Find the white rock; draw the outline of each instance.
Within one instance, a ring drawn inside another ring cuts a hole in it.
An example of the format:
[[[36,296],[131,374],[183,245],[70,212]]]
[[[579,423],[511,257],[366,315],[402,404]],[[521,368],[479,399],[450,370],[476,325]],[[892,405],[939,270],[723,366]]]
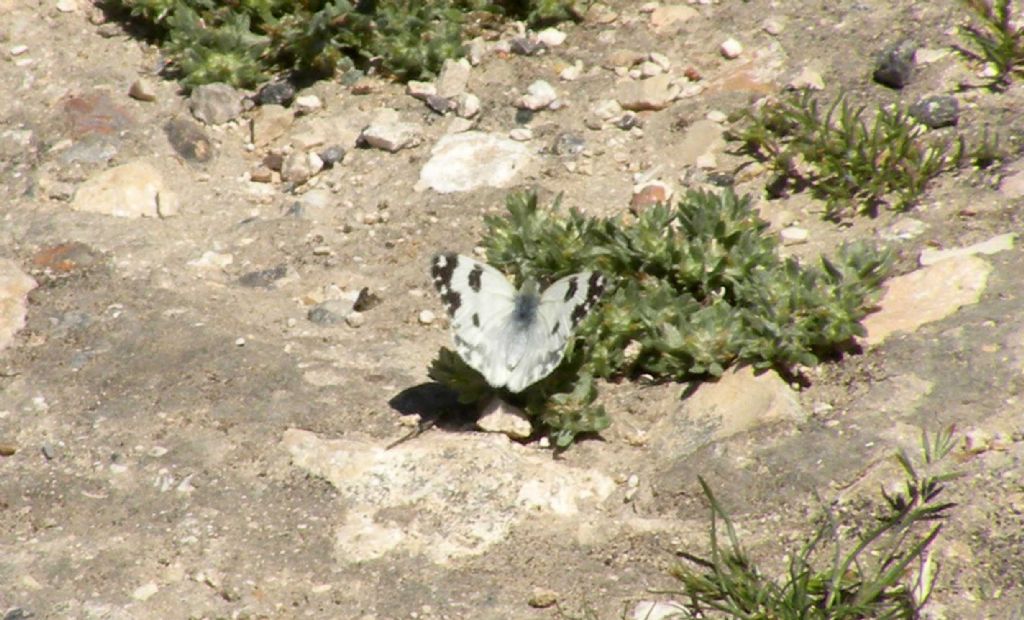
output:
[[[563,69],[559,74],[559,78],[564,81],[574,81],[581,76],[584,67],[582,61],[577,60],[574,64]]]
[[[223,269],[233,263],[233,255],[229,253],[220,253],[213,251],[205,251],[199,258],[191,260],[187,263],[189,266],[201,269]]]
[[[431,311],[425,309],[420,312],[418,316],[419,322],[424,325],[429,325],[433,323],[436,319],[436,315]]]
[[[406,93],[416,99],[425,100],[429,97],[437,94],[437,90],[433,82],[416,81],[414,80],[408,82],[406,86]]]
[[[35,280],[23,272],[15,262],[5,258],[0,258],[0,351],[4,350],[13,342],[15,334],[25,326],[25,320],[27,313],[27,296],[29,292],[36,288],[37,284]]]
[[[673,601],[639,601],[633,611],[632,620],[681,620],[689,616],[686,608],[680,604]]]
[[[29,50],[29,46],[22,44],[18,44],[20,45],[15,45],[8,49],[11,56],[19,56],[25,53]]]
[[[360,139],[370,146],[394,153],[400,150],[418,145],[423,140],[420,126],[414,123],[397,121],[397,113],[392,114],[382,113],[361,132]]]
[[[762,30],[768,34],[776,36],[783,32],[785,25],[781,20],[774,18],[767,18],[762,23]]]
[[[444,98],[452,98],[464,92],[467,86],[471,69],[471,65],[469,61],[463,58],[458,60],[450,59],[445,60],[435,83],[437,95]]]
[[[720,52],[726,59],[734,59],[740,56],[743,51],[743,47],[740,42],[733,38],[729,38],[720,45]]]
[[[706,119],[713,122],[718,123],[725,123],[728,119],[728,115],[720,110],[710,110],[706,115]]]
[[[139,601],[146,601],[159,591],[159,587],[153,582],[149,582],[139,587],[132,592],[132,598]]]
[[[659,66],[665,71],[668,71],[671,67],[671,63],[667,56],[658,52],[650,52],[649,57],[650,61],[655,63]]]
[[[520,409],[505,402],[498,397],[494,397],[488,402],[476,423],[479,429],[489,432],[501,433],[516,439],[524,439],[529,437],[533,431],[532,423],[527,415]]]
[[[550,48],[559,46],[563,44],[567,36],[565,33],[555,28],[548,28],[543,30],[542,30],[536,34],[536,40],[541,43]]]
[[[533,138],[533,134],[532,130],[526,127],[516,127],[509,131],[509,137],[514,140],[521,142],[529,141]]]
[[[557,93],[553,87],[547,82],[543,80],[537,80],[531,84],[527,89],[527,94],[520,98],[517,104],[518,107],[534,111],[545,109],[552,105],[557,100]]]
[[[135,161],[100,172],[80,185],[71,204],[72,210],[130,218],[159,216],[160,204],[171,205],[176,200],[157,169],[145,161]]]
[[[345,317],[346,323],[351,327],[356,328],[360,327],[365,324],[365,315],[361,312],[357,311],[353,311]]]
[[[634,111],[657,110],[665,108],[672,102],[679,92],[678,86],[673,83],[670,75],[663,74],[642,80],[631,80],[621,84],[617,87],[615,95],[618,102],[622,108]]]
[[[805,66],[802,71],[787,83],[787,88],[794,90],[801,90],[805,89],[819,91],[824,89],[824,83],[820,73]]]
[[[468,44],[466,57],[473,66],[479,65],[488,50],[488,44],[481,37],[477,37],[472,40]]]
[[[658,64],[651,61],[643,61],[638,68],[640,76],[645,77],[651,77],[662,74],[665,70]]]
[[[323,161],[319,156],[312,152],[294,151],[284,158],[281,170],[281,178],[286,181],[299,184],[304,183],[322,170],[323,166]]]
[[[294,107],[301,113],[309,113],[321,109],[323,106],[322,102],[318,96],[314,94],[309,94],[296,97],[294,101]]]
[[[456,113],[460,118],[473,118],[479,113],[481,103],[479,98],[475,95],[471,93],[463,93],[454,98]]]
[[[76,11],[78,8],[78,4],[77,0],[57,0],[56,7],[60,12],[67,13]]]
[[[600,119],[606,121],[619,117],[622,113],[623,109],[619,102],[613,99],[606,99],[596,102],[591,108],[591,112]]]
[[[809,233],[806,229],[794,226],[790,226],[779,231],[784,245],[793,245],[805,243],[809,237]]]
[[[706,170],[711,170],[718,167],[718,163],[716,155],[713,153],[704,153],[697,156],[694,163],[698,168]]]
[[[433,147],[431,157],[421,170],[419,185],[443,193],[467,191],[481,187],[504,187],[514,182],[521,170],[533,161],[530,151],[522,144],[497,135],[475,131],[443,136]]]
[[[943,249],[926,249],[922,251],[918,261],[923,266],[933,265],[945,259],[981,254],[989,255],[1004,251],[1013,250],[1016,234],[1011,232],[999,235],[984,241],[966,247]]]

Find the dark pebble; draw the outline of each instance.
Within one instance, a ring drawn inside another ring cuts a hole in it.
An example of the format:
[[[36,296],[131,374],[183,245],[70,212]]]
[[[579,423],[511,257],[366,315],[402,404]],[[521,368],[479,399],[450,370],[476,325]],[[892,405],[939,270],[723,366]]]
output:
[[[238,283],[243,286],[257,288],[271,288],[274,283],[287,275],[287,265],[283,264],[267,269],[250,272],[243,275],[238,279]]]
[[[439,114],[445,114],[451,109],[452,103],[449,99],[438,95],[428,95],[425,100],[426,105],[433,111]]]
[[[41,451],[44,457],[48,460],[53,460],[56,456],[56,452],[54,446],[48,442],[44,442],[41,447]]]
[[[373,308],[380,304],[381,300],[379,296],[371,292],[368,287],[363,287],[360,291],[357,299],[353,305],[353,309],[359,312],[364,312]]]
[[[212,143],[200,125],[186,118],[178,117],[167,122],[164,126],[164,130],[171,145],[180,156],[189,161],[200,162],[207,162],[213,158],[215,151]]]
[[[515,117],[515,124],[524,126],[528,125],[533,119],[535,115],[535,112],[524,108],[521,108],[516,110]]]
[[[331,325],[344,322],[345,318],[353,311],[353,306],[351,302],[340,300],[328,300],[315,306],[308,311],[307,316],[308,320],[314,323],[322,325]]]
[[[35,617],[35,614],[22,608],[13,608],[6,612],[2,620],[28,620]]]
[[[959,117],[959,106],[958,101],[955,97],[946,95],[932,95],[923,97],[910,107],[909,113],[923,124],[932,129],[956,125]]]
[[[275,80],[264,85],[259,91],[256,98],[257,102],[261,105],[275,104],[276,105],[289,106],[295,98],[296,90],[294,85],[290,82],[286,80]]]
[[[565,157],[573,157],[582,152],[585,146],[585,139],[580,135],[570,132],[563,132],[557,136],[552,146],[552,151],[557,155]]]
[[[873,75],[875,81],[886,86],[897,89],[903,88],[910,80],[914,65],[914,55],[918,46],[913,40],[905,39],[886,47],[878,56]]]
[[[332,167],[343,159],[346,153],[345,149],[339,145],[333,145],[323,150],[319,155],[326,168]]]
[[[643,127],[643,120],[635,113],[628,111],[623,114],[615,121],[615,125],[619,128],[625,130],[629,130],[635,127]]]
[[[514,53],[520,55],[529,56],[534,55],[544,50],[545,46],[541,43],[532,41],[524,37],[521,37],[510,40],[510,50]]]
[[[271,170],[280,172],[283,165],[284,158],[283,154],[271,152],[264,157],[261,164]]]

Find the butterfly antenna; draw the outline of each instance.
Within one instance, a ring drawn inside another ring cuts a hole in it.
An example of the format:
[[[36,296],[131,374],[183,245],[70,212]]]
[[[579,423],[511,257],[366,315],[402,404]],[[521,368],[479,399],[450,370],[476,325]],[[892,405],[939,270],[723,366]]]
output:
[[[407,441],[419,436],[436,425],[436,419],[430,419],[419,424],[415,429],[387,445],[385,449],[389,450]]]

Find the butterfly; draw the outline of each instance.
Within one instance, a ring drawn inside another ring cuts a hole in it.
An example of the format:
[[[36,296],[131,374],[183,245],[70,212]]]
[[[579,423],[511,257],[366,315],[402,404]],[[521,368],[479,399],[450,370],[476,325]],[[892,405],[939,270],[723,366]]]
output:
[[[552,373],[563,358],[566,345],[574,330],[590,311],[604,292],[606,280],[600,272],[583,272],[561,278],[541,293],[536,282],[528,279],[518,291],[499,270],[474,259],[454,253],[442,253],[433,258],[430,272],[433,282],[451,319],[454,341],[459,356],[471,367],[481,373],[489,385],[518,393]]]

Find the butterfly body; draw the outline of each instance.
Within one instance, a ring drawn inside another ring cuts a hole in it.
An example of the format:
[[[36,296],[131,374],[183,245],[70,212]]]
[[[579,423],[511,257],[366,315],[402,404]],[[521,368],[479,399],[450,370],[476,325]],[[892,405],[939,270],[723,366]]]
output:
[[[431,269],[432,279],[451,318],[456,350],[465,362],[480,373],[492,387],[519,392],[551,373],[561,361],[567,343],[578,323],[585,317],[604,291],[604,277],[596,272],[584,272],[561,278],[541,293],[534,282],[528,280],[518,292],[499,270],[471,258],[453,253],[444,253],[433,258]]]

